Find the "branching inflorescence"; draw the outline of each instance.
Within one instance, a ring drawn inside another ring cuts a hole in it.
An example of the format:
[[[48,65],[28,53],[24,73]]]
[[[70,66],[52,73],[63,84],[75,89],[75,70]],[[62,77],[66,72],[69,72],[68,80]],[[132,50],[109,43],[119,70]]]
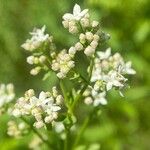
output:
[[[30,56],[27,59],[27,63],[33,66],[32,70],[29,72],[33,75],[36,75],[43,70],[47,73],[54,72],[60,85],[58,89],[54,86],[51,91],[45,92],[41,91],[38,97],[37,97],[33,89],[26,91],[24,96],[20,98],[16,101],[15,105],[10,107],[11,109],[7,112],[12,112],[12,114],[16,119],[19,118],[27,125],[19,122],[11,121],[8,124],[8,135],[18,137],[23,136],[24,130],[32,129],[39,138],[37,141],[43,142],[53,149],[60,149],[56,146],[48,139],[49,131],[59,133],[60,137],[58,138],[64,140],[64,149],[73,149],[77,146],[82,132],[88,124],[89,118],[83,122],[83,126],[80,133],[75,135],[77,136],[75,142],[70,145],[68,141],[71,136],[73,130],[76,130],[77,120],[75,112],[76,106],[79,102],[83,102],[88,105],[93,105],[93,110],[88,117],[92,117],[92,113],[100,109],[98,105],[106,105],[107,103],[106,96],[109,91],[114,88],[119,91],[120,95],[123,95],[122,91],[127,85],[127,75],[132,75],[136,73],[131,67],[131,62],[125,62],[121,55],[119,53],[111,54],[111,48],[108,48],[104,51],[100,51],[101,46],[111,37],[103,31],[98,21],[91,21],[88,9],[82,11],[79,5],[76,4],[73,9],[73,14],[68,13],[64,14],[62,24],[69,32],[77,37],[78,41],[74,45],[67,49],[58,50],[54,43],[53,37],[44,33],[46,28],[44,25],[41,29],[35,28],[30,34],[32,37],[25,42],[22,46],[26,51],[30,52]],[[9,103],[13,100],[15,96],[12,84],[6,85],[0,85],[0,114],[7,111]],[[79,68],[76,56],[81,58],[85,54],[87,65],[85,66],[87,71],[86,72],[87,76],[85,76],[76,68]],[[74,85],[72,89],[68,91],[63,82],[67,80],[71,81],[74,80]],[[39,133],[39,128],[43,128],[47,130],[46,139],[44,133]]]

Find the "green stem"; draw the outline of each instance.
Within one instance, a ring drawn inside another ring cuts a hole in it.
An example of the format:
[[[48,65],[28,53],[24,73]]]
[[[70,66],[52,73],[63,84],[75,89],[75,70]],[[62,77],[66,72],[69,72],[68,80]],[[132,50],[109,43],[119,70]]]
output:
[[[64,144],[64,150],[69,150],[69,143],[70,131],[69,129],[66,129],[66,138]]]
[[[68,98],[68,97],[66,93],[64,85],[62,80],[60,80],[59,84],[60,82],[60,87],[64,97],[65,103],[67,106],[68,108],[68,101],[69,103]]]
[[[80,91],[80,92],[75,99],[71,107],[72,113],[74,110],[76,105],[81,98],[85,90],[86,90],[91,79],[93,68],[94,61],[94,57],[93,57],[90,63],[89,76],[89,82],[82,76],[80,75],[81,78],[85,81],[85,85],[84,86]]]
[[[87,88],[88,84],[86,84],[80,91],[80,92],[76,97],[73,103],[72,104],[71,109],[73,113],[74,110],[76,105],[81,98],[84,92]]]
[[[73,146],[72,150],[73,149],[76,147],[80,140],[83,134],[87,127],[93,116],[93,114],[97,113],[94,111],[98,110],[94,108],[92,112],[91,110],[91,113],[87,116],[83,122],[83,123],[78,133],[74,143]]]

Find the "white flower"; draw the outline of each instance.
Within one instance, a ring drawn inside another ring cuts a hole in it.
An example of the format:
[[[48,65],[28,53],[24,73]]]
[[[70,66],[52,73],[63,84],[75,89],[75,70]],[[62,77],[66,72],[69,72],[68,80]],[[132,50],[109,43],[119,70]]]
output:
[[[82,12],[80,6],[77,4],[76,3],[73,9],[73,14],[67,13],[63,16],[63,19],[66,20],[77,20],[78,21],[82,18],[88,13],[88,9],[84,9]]]
[[[44,26],[40,29],[34,28],[36,29],[32,30],[34,31],[29,34],[32,35],[31,39],[27,39],[25,43],[20,46],[23,47],[25,50],[32,51],[40,47],[42,43],[43,43],[49,40],[50,36],[48,34],[44,34],[45,30],[46,27]]]
[[[111,48],[108,48],[108,50],[107,48],[105,52],[97,52],[97,54],[101,60],[109,58],[109,57],[111,54]]]
[[[118,87],[122,87],[125,85],[123,83],[128,79],[125,78],[120,74],[115,71],[111,71],[107,74],[109,75],[104,76],[104,80],[106,83],[106,87],[107,91],[111,89],[113,86]]]
[[[135,70],[131,68],[132,64],[132,62],[130,61],[126,63],[122,66],[120,66],[119,71],[123,73],[124,74],[129,74],[133,75],[137,73],[136,72]]]
[[[52,92],[43,92],[45,91],[40,92],[39,97],[37,97],[34,95],[34,91],[31,89],[26,92],[25,91],[25,96],[18,99],[17,103],[15,105],[14,109],[12,113],[15,117],[21,117],[19,116],[29,115],[34,117],[35,119],[35,121],[34,125],[36,128],[40,128],[46,125],[44,124],[46,123],[43,122],[50,123],[56,119],[58,118],[58,111],[61,110],[60,104],[62,104],[63,98],[60,94],[59,96],[57,89],[54,86]]]
[[[106,92],[105,91],[101,93],[100,92],[98,93],[94,96],[94,100],[93,105],[96,106],[101,105],[99,104],[106,105],[107,103],[107,101],[105,97],[106,96]]]

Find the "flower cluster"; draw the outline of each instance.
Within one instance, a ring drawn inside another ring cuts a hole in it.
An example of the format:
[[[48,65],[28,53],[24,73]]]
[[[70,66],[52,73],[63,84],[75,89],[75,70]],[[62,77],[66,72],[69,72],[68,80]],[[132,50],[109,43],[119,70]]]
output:
[[[98,57],[96,58],[95,59],[95,63],[91,80],[91,82],[94,82],[100,80],[105,82],[106,84],[106,89],[107,91],[111,89],[113,87],[123,88],[124,86],[124,84],[127,80],[124,75],[128,74],[131,75],[136,73],[131,67],[131,63],[130,61],[126,63],[123,59],[121,55],[118,53],[113,54],[115,55],[111,55],[111,49],[109,48],[105,51],[107,52],[97,52]]]
[[[47,54],[47,49],[54,49],[53,37],[48,34],[44,34],[46,27],[44,26],[40,29],[35,28],[30,34],[32,35],[31,39],[27,39],[27,41],[21,46],[26,50],[32,52],[32,54],[31,55],[27,57],[27,63],[34,66],[34,67],[30,72],[31,75],[37,75],[43,68],[43,70],[47,70],[48,69],[47,64],[49,60],[48,61]]]
[[[89,18],[88,9],[86,9],[82,11],[81,10],[80,6],[76,4],[73,9],[73,14],[68,13],[64,14],[63,19],[64,21],[62,22],[64,27],[70,30],[69,31],[69,32],[75,34],[73,33],[78,33],[79,31],[79,26],[80,24],[78,23],[82,23],[85,27],[86,24],[86,28],[89,24]]]
[[[44,34],[45,30],[46,27],[44,26],[40,29],[35,28],[34,27],[33,32],[29,33],[32,35],[31,39],[27,39],[25,43],[21,45],[21,47],[28,51],[34,51],[41,47],[44,43],[48,42],[52,42],[51,41],[52,36],[51,38],[48,34]]]
[[[97,52],[97,56],[99,56],[95,58],[93,71],[92,73],[91,82],[94,84],[90,91],[90,92],[92,96],[95,100],[94,103],[95,106],[98,102],[97,98],[99,98],[99,103],[103,104],[107,104],[105,97],[107,91],[111,90],[114,87],[119,90],[120,94],[122,95],[121,91],[125,86],[128,79],[124,76],[127,74],[132,75],[136,73],[131,67],[131,62],[125,62],[119,53],[115,53],[114,55],[111,55],[111,49],[109,48],[104,52]],[[86,97],[85,102],[86,103],[88,104],[93,102],[92,98]],[[88,96],[88,95],[89,94],[85,95]]]
[[[35,67],[36,68],[31,69],[30,74],[33,75],[37,75],[41,70],[42,69],[46,69],[47,68],[45,64],[47,60],[46,56],[44,55],[39,56],[35,56],[31,55],[32,56],[27,57],[27,63],[29,63],[31,65],[39,65]]]
[[[91,104],[95,107],[101,104],[102,105],[106,105],[107,103],[107,101],[105,97],[106,97],[106,93],[104,90],[103,92],[90,86],[89,86],[83,94],[84,98],[85,96],[84,102],[85,104],[90,105],[91,105]]]
[[[5,85],[6,84],[0,84],[0,114],[2,114],[2,112],[6,109],[4,108],[5,106],[6,105],[10,102],[14,100],[15,95],[14,91],[14,87],[13,84],[9,84]]]
[[[79,42],[76,43],[74,47],[73,45],[69,50],[69,53],[73,55],[78,51],[84,50],[85,55],[90,56],[91,56],[95,53],[96,49],[101,42],[103,42],[109,38],[109,35],[104,33],[100,28],[99,26],[99,22],[94,20],[95,21],[90,21],[90,16],[88,12],[88,9],[86,9],[82,11],[81,10],[80,6],[76,4],[73,9],[73,14],[67,13],[63,16],[63,22],[64,27],[68,29],[70,33],[78,33],[79,35]]]
[[[34,127],[39,128],[43,127],[47,122],[47,124],[52,122],[56,119],[58,118],[58,111],[61,110],[61,107],[60,107],[63,102],[63,96],[58,94],[56,87],[53,87],[52,90],[52,92],[43,92],[43,91],[40,93],[38,98],[36,97],[33,89],[31,89],[26,92],[24,97],[19,98],[17,102],[13,111],[13,114],[15,117],[26,116],[26,115],[33,116],[35,119]]]
[[[66,52],[66,50],[62,50],[57,56],[54,56],[54,59],[52,61],[52,70],[57,71],[57,76],[58,78],[62,78],[66,77],[67,74],[70,70],[72,68],[75,66],[74,61],[72,59],[71,55]]]
[[[28,132],[28,130],[26,129],[28,129],[27,125],[23,122],[18,123],[18,124],[14,121],[10,120],[12,121],[9,121],[7,125],[8,125],[7,133],[10,137],[11,136],[18,138],[24,134]]]

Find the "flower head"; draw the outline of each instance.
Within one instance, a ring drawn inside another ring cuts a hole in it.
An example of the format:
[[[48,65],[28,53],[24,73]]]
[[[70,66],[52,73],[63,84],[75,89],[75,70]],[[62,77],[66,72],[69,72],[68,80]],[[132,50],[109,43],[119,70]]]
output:
[[[131,67],[131,62],[125,62],[119,53],[115,53],[114,55],[111,55],[111,49],[109,48],[104,52],[97,52],[97,58],[95,58],[95,62],[93,71],[91,79],[91,82],[94,82],[101,81],[101,86],[106,86],[106,90],[108,91],[114,87],[119,88],[117,89],[121,89],[124,87],[127,80],[128,79],[124,76],[127,74],[131,74],[131,75],[136,73]]]
[[[54,86],[52,92],[40,92],[39,97],[36,97],[34,93],[34,90],[31,89],[26,92],[24,97],[19,98],[17,102],[13,111],[13,115],[17,117],[27,115],[33,116],[35,118],[35,122],[34,125],[36,128],[40,128],[44,126],[46,124],[44,123],[49,123],[56,119],[57,119],[58,115],[58,111],[61,110],[60,104],[61,106],[63,99],[62,95],[59,95],[56,88]]]
[[[46,26],[44,26],[40,29],[36,28],[35,27],[31,33],[30,31],[30,35],[32,35],[31,39],[27,39],[25,43],[20,46],[22,47],[26,50],[30,51],[34,51],[34,50],[39,48],[42,44],[50,39],[50,36],[48,34],[44,34]]]
[[[73,20],[77,20],[78,21],[82,18],[88,13],[88,9],[84,9],[82,12],[80,6],[77,4],[76,3],[73,9],[73,14],[68,13],[64,14],[63,19],[66,20],[70,20],[68,21]]]
[[[52,69],[57,72],[57,76],[60,78],[65,78],[67,74],[75,65],[73,60],[72,59],[71,55],[66,52],[66,50],[63,50],[53,59],[52,64]]]

